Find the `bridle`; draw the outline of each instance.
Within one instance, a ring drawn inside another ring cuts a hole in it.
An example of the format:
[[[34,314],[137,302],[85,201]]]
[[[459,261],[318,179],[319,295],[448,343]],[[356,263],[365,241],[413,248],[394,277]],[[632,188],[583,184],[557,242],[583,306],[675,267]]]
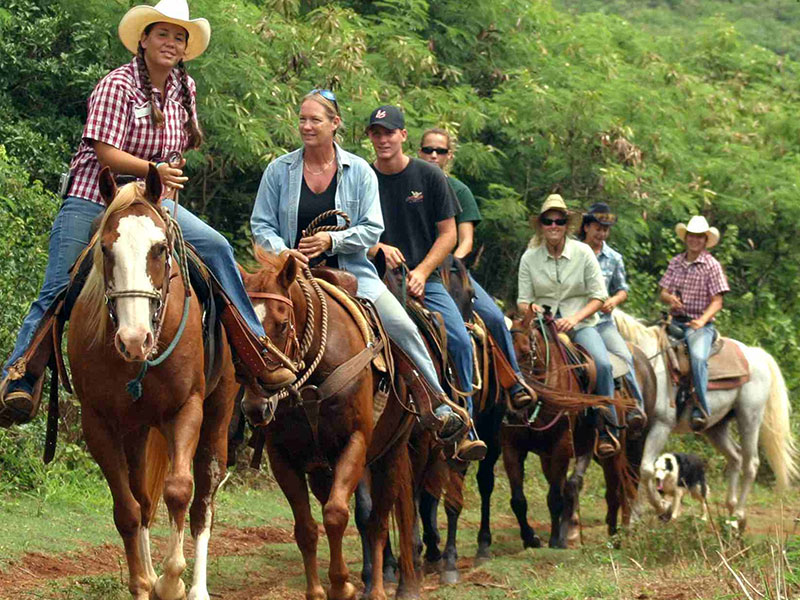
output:
[[[302,370],[303,364],[302,358],[305,352],[301,352],[301,346],[297,338],[295,306],[290,297],[272,293],[252,291],[248,291],[248,295],[251,300],[270,300],[279,302],[289,306],[289,332],[283,348],[276,346],[269,337],[265,337],[264,342],[269,352],[265,358],[268,370],[273,371],[284,366],[295,374]],[[313,305],[307,303],[308,316],[304,330],[304,342],[307,335],[310,330],[313,337]],[[310,319],[312,326],[307,325]]]
[[[110,288],[107,281],[104,297],[109,315],[116,329],[119,324],[115,303],[118,298],[148,298],[151,302],[151,325],[154,337],[153,349],[151,355],[157,352],[158,341],[165,317],[169,294],[172,264],[172,254],[175,248],[176,239],[180,238],[180,246],[183,246],[183,240],[176,222],[162,209],[145,200],[136,199],[131,205],[141,204],[149,208],[156,214],[166,233],[166,251],[165,275],[160,290],[150,289],[129,289],[119,290]],[[185,263],[184,259],[180,263],[182,268]],[[188,286],[188,275],[184,280]],[[187,287],[187,294],[190,293]]]

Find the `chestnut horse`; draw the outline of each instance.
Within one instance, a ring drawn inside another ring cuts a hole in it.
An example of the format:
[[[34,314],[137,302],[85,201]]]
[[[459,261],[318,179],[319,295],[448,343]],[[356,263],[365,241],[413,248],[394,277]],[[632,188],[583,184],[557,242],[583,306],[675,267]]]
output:
[[[160,205],[162,187],[158,173],[151,165],[144,188],[136,182],[117,189],[107,168],[100,173],[100,190],[107,206],[93,250],[93,268],[72,312],[68,338],[68,350],[74,385],[81,404],[82,428],[86,443],[108,482],[114,505],[114,520],[124,544],[129,571],[129,589],[135,600],[185,598],[183,539],[185,516],[193,492],[192,461],[196,488],[190,514],[196,553],[193,583],[188,600],[209,600],[206,584],[207,553],[214,511],[214,496],[226,476],[227,430],[237,387],[228,343],[223,344],[223,367],[217,381],[207,383],[204,378],[204,359],[200,305],[187,283],[184,256],[178,268],[172,252],[180,253],[178,229]],[[162,489],[170,520],[170,536],[162,577],[157,577],[151,560],[149,535]]]
[[[527,520],[527,501],[523,492],[524,463],[529,451],[539,455],[543,472],[549,484],[547,500],[551,518],[550,548],[566,548],[568,540],[577,537],[579,497],[585,473],[592,459],[597,432],[596,411],[585,411],[586,405],[577,411],[542,403],[540,409],[521,422],[509,422],[501,431],[504,464],[512,490],[511,507],[517,518],[524,547],[539,547],[542,543]],[[535,314],[530,309],[522,320],[513,322],[512,334],[521,370],[528,381],[538,380],[564,391],[577,394],[581,388],[575,369],[567,363],[554,338],[554,330],[547,315],[537,326]],[[607,525],[612,536],[616,531],[617,515],[621,507],[624,520],[628,521],[635,493],[635,476],[626,457],[627,441],[624,428],[619,438],[623,451],[612,457],[599,460],[606,478]],[[617,395],[614,400],[598,403],[596,407],[605,404],[620,415],[633,401],[631,397]],[[575,466],[571,476],[567,477],[569,463],[575,457]],[[642,381],[642,390],[649,390],[653,387]],[[488,527],[488,519],[481,527],[481,532]],[[481,546],[478,553],[488,550],[488,546]]]
[[[369,348],[356,321],[340,302],[316,284],[307,269],[301,270],[294,256],[286,252],[277,257],[257,247],[256,256],[262,268],[254,274],[242,273],[257,312],[280,360],[267,383],[276,392],[277,406],[272,406],[272,400],[245,396],[243,410],[253,425],[265,425],[266,446],[272,471],[291,507],[295,521],[294,534],[304,562],[307,600],[321,600],[327,596],[319,580],[317,557],[318,527],[311,514],[308,486],[323,507],[323,521],[330,548],[328,600],[349,600],[356,596],[342,550],[342,540],[349,518],[349,501],[368,464],[372,482],[373,506],[367,527],[375,574],[383,572],[383,550],[387,539],[389,514],[394,506],[401,546],[399,598],[419,598],[419,587],[411,559],[414,509],[411,493],[411,476],[407,445],[413,417],[399,400],[407,398],[402,380],[396,383],[397,393],[388,381],[389,397],[378,388],[385,376],[367,362],[340,386],[331,386],[332,393],[320,398],[326,380],[338,368]],[[382,577],[373,577],[369,598],[379,600],[386,598]],[[373,397],[385,399],[385,408],[376,424],[374,420]]]

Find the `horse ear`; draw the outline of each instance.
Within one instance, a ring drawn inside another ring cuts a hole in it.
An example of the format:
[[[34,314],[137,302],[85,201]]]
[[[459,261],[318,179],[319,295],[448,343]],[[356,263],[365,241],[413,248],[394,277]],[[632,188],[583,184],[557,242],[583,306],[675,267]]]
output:
[[[523,328],[527,330],[530,326],[532,322],[534,317],[534,313],[531,307],[529,306],[527,311],[523,318],[522,325],[523,323]]]
[[[385,255],[382,249],[379,249],[372,260],[375,266],[379,277],[382,281],[386,272],[386,262]]]
[[[297,262],[294,256],[289,253],[277,277],[278,282],[283,288],[288,289],[290,285],[294,282],[297,276],[298,272]]]
[[[151,162],[148,167],[148,173],[145,179],[145,196],[147,200],[156,205],[160,200],[162,196],[162,190],[163,188],[160,175],[158,171],[154,165]]]
[[[117,191],[116,183],[111,173],[110,167],[105,166],[100,172],[98,178],[99,188],[100,194],[106,205],[109,206],[112,202],[116,195]]]

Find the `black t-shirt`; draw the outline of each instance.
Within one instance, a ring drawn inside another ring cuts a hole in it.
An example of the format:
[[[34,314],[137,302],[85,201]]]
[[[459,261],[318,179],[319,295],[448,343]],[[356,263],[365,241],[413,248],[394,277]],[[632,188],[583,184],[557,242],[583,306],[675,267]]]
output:
[[[302,233],[317,216],[326,211],[335,209],[335,199],[337,175],[334,175],[328,187],[319,194],[314,193],[308,186],[305,177],[303,177],[298,208],[296,238],[299,243]],[[328,267],[338,268],[338,257],[334,255],[329,256],[323,255]],[[337,220],[335,216],[329,216],[317,226],[337,226]]]
[[[412,157],[406,168],[399,173],[388,175],[381,173],[373,166],[378,178],[380,198],[385,229],[380,241],[399,248],[405,257],[409,268],[413,269],[425,258],[438,236],[437,223],[456,216],[461,210],[455,194],[449,185],[443,172],[436,166]]]

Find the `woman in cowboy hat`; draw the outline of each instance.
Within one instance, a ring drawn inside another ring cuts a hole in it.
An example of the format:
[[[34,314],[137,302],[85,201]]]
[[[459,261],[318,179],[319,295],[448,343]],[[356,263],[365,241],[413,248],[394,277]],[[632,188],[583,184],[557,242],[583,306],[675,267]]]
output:
[[[184,63],[202,54],[209,44],[210,28],[207,19],[190,19],[186,0],[162,0],[155,6],[135,6],[126,13],[119,24],[119,36],[124,45],[134,56],[130,62],[112,71],[97,84],[88,101],[88,114],[80,145],[71,162],[72,177],[59,212],[51,229],[48,266],[40,293],[23,322],[12,354],[4,367],[0,399],[0,425],[25,422],[34,416],[38,406],[32,394],[34,385],[42,373],[27,372],[25,355],[46,310],[69,281],[68,270],[89,241],[92,221],[106,209],[99,191],[98,174],[105,165],[116,174],[143,178],[154,164],[170,196],[188,181],[182,170],[185,161],[168,162],[169,155],[200,146],[203,138],[197,119],[194,80],[187,74]],[[247,296],[229,244],[225,238],[184,208],[176,214],[185,238],[192,244],[222,285],[247,326],[236,333],[229,332],[230,337],[249,337],[255,349],[262,348],[263,329]],[[174,212],[174,202],[164,199],[163,205]],[[251,382],[259,373],[243,374]]]
[[[688,224],[680,223],[676,226],[676,233],[686,246],[686,251],[672,258],[664,275],[659,282],[661,302],[670,305],[673,322],[686,331],[695,391],[701,407],[693,407],[689,425],[696,431],[706,428],[709,409],[706,396],[708,381],[707,363],[715,333],[713,323],[716,313],[723,307],[723,294],[730,290],[725,274],[720,264],[707,250],[717,244],[720,238],[719,229],[709,226],[705,217],[697,214],[689,220]]]
[[[591,205],[587,213],[584,213],[578,238],[585,242],[595,253],[603,275],[609,297],[603,304],[599,312],[599,321],[596,327],[605,344],[608,351],[626,362],[628,369],[625,378],[637,402],[638,408],[629,410],[626,416],[627,425],[633,430],[640,431],[647,425],[643,398],[635,374],[633,359],[627,345],[618,331],[611,314],[614,308],[625,302],[628,296],[628,288],[624,263],[622,255],[608,245],[607,240],[611,227],[616,223],[617,217],[606,203],[599,202]]]
[[[548,306],[554,315],[556,330],[567,334],[586,349],[595,361],[597,369],[596,393],[613,399],[614,387],[612,371],[607,349],[596,327],[598,320],[597,312],[601,309],[608,296],[600,266],[591,247],[572,238],[581,223],[581,214],[570,212],[561,196],[554,193],[546,199],[537,218],[531,220],[535,234],[521,259],[518,280],[518,310],[525,313],[530,308],[536,312],[543,312],[542,306]],[[619,452],[620,448],[617,438],[618,426],[615,410],[604,411],[609,425],[600,435],[597,451],[599,456],[604,458]]]

